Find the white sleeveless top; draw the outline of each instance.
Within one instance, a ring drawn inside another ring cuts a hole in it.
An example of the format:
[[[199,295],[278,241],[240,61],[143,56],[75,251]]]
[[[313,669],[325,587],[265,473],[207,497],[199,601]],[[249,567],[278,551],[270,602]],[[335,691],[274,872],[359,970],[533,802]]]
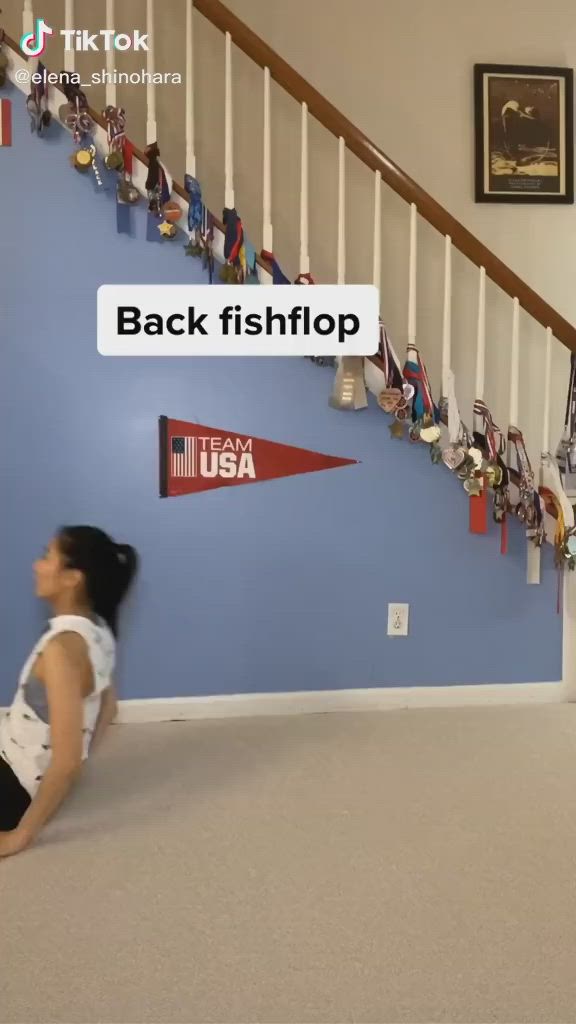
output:
[[[57,633],[76,632],[84,638],[93,672],[94,692],[84,700],[83,747],[82,759],[87,759],[92,736],[100,709],[102,692],[111,684],[115,658],[115,642],[113,634],[101,620],[97,624],[84,617],[72,615],[60,615],[51,619],[47,630],[34,647],[22,670],[14,701],[9,711],[0,721],[0,755],[7,763],[32,798],[36,794],[51,758],[50,730],[44,686],[32,677],[32,669],[38,656]]]

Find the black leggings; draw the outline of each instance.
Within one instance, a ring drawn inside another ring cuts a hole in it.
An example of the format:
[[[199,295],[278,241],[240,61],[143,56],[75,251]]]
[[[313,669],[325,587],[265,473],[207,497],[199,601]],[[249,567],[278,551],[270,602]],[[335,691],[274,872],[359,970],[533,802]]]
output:
[[[13,771],[4,759],[0,756],[0,831],[10,831],[16,828],[31,803],[31,797],[20,783]]]

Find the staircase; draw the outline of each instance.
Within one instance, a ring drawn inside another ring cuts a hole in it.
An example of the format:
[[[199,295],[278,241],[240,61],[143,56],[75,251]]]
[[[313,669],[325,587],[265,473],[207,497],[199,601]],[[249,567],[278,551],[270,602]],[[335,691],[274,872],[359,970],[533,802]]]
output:
[[[252,206],[255,194],[262,197],[260,237],[254,237],[250,222],[243,225],[258,253],[258,275],[261,282],[270,282],[272,270],[267,254],[273,254],[290,279],[314,273],[315,237],[310,199],[318,125],[332,136],[336,239],[333,281],[358,280],[358,271],[347,258],[347,239],[351,223],[357,224],[349,202],[347,181],[361,172],[365,192],[362,207],[371,209],[362,231],[371,266],[365,278],[380,288],[385,321],[387,299],[385,198],[389,189],[405,206],[405,238],[406,322],[394,343],[403,364],[403,344],[416,351],[424,318],[418,279],[423,256],[433,253],[442,289],[442,319],[426,336],[436,341],[421,353],[428,367],[435,402],[448,398],[450,371],[457,367],[456,387],[462,417],[471,428],[473,399],[483,397],[506,434],[510,423],[523,429],[536,477],[540,471],[540,454],[555,446],[557,425],[553,418],[559,397],[551,370],[556,345],[576,352],[576,329],[415,182],[250,29],[217,0],[186,0],[186,85],[189,102],[185,137],[180,139],[182,156],[172,194],[183,210],[180,226],[184,228],[189,196],[182,184],[185,172],[197,175],[210,203],[209,166],[205,177],[200,143],[195,133],[193,104],[199,23],[205,22],[218,32],[224,61],[223,109],[213,121],[222,125],[224,144],[223,187],[219,205],[242,212],[244,205]],[[275,249],[275,217],[281,216],[281,198],[275,194],[273,127],[284,106],[274,106],[277,87],[299,107],[298,214],[292,224],[298,253],[296,266]],[[234,120],[234,67],[241,52],[261,79],[262,167],[241,167],[237,151],[237,127]],[[477,304],[471,315],[464,359],[451,324],[462,259],[477,277]],[[363,369],[367,389],[379,397],[387,385],[382,354],[366,360]],[[155,87],[148,90],[147,145],[158,138],[162,150],[162,124],[156,121]],[[533,338],[536,331],[540,340],[540,362],[523,367],[522,388],[520,382],[524,335]],[[8,75],[12,81],[27,62],[19,51],[16,32],[6,38],[10,60]],[[148,162],[142,145],[134,148],[134,184],[144,194]],[[219,262],[224,263],[224,227],[219,217],[214,217],[214,252]],[[499,337],[506,336],[507,348],[499,347],[497,363],[491,359],[491,325],[497,313]],[[161,17],[161,4],[147,0],[147,27],[152,37]],[[89,110],[99,127],[96,142],[103,153],[107,150],[105,123],[97,109]],[[527,582],[540,582],[539,564],[528,543]],[[62,28],[74,25],[73,3],[62,3]],[[122,105],[122,87],[107,86],[105,101]],[[23,16],[24,31],[31,31],[33,14],[30,0],[25,0]],[[555,537],[554,507],[548,505],[546,519],[548,539]],[[54,87],[49,98],[55,116],[64,100]],[[115,0],[107,0],[107,25],[114,25]],[[443,405],[443,442],[447,444],[447,406]],[[154,48],[147,56],[149,70],[154,71]],[[75,54],[76,67],[81,72],[83,54]],[[430,243],[429,229],[435,232],[434,247]],[[446,474],[446,487],[457,486]],[[523,405],[523,395],[530,394],[530,402]],[[324,139],[322,158],[324,168],[326,151]]]

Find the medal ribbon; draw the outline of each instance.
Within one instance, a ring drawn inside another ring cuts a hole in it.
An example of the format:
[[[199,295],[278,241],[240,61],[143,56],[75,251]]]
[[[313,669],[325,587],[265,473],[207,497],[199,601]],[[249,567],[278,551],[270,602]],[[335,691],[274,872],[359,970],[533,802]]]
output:
[[[122,150],[124,145],[125,135],[126,118],[124,109],[108,106],[103,112],[106,123],[109,151],[118,150]]]
[[[566,529],[564,515],[562,507],[557,497],[551,489],[542,485],[539,489],[539,494],[544,503],[544,509],[547,504],[554,509],[556,516],[556,525],[554,538],[554,542],[558,572],[557,612],[560,613],[561,609],[562,580],[564,567],[564,548],[566,536]]]
[[[474,415],[481,417],[484,427],[485,438],[490,460],[496,462],[498,457],[503,455],[505,446],[503,435],[499,427],[497,427],[488,408],[484,402],[478,399],[474,404]]]
[[[564,432],[556,453],[556,457],[559,468],[564,478],[569,474],[576,471],[576,465],[573,465],[576,446],[576,354],[572,353],[571,360],[570,376],[565,415]]]
[[[66,118],[66,126],[72,130],[73,139],[76,144],[80,144],[86,136],[90,134],[92,130],[93,124],[92,120],[86,110],[81,107],[80,97],[77,93],[74,99],[75,103],[75,110],[70,113]]]
[[[432,393],[426,369],[416,348],[409,346],[403,373],[405,380],[412,384],[415,390],[412,407],[412,420],[416,422],[423,419],[425,415],[430,415],[437,423],[439,418],[439,412],[433,401]],[[416,358],[411,358],[412,353]]]
[[[189,197],[188,220],[188,228],[191,233],[197,232],[203,234],[202,230],[203,224],[203,206],[201,188],[198,180],[189,175],[185,175],[184,185]]]
[[[48,107],[48,87],[44,80],[45,67],[41,61],[38,63],[37,72],[41,77],[41,81],[33,84],[30,98],[35,108],[35,116],[37,123],[37,127],[40,128],[43,114],[47,113]]]
[[[534,488],[534,476],[526,448],[523,436],[520,430],[516,427],[510,425],[508,433],[508,440],[515,450],[518,472],[521,484],[520,489],[527,492],[533,492]]]
[[[483,400],[477,399],[474,404],[473,411],[474,417],[480,417],[482,421],[485,441],[489,461],[497,464],[505,450],[505,441],[501,430],[495,423],[489,409]],[[506,484],[504,483],[494,488],[494,517],[501,527],[501,542],[500,546],[501,554],[506,555],[508,547],[508,529],[506,512],[508,503]],[[487,502],[487,482],[485,477],[484,482],[483,494]],[[487,532],[487,528],[483,530],[474,530],[471,532]]]
[[[128,139],[124,137],[123,146],[123,160],[125,176],[127,180],[131,179],[133,170],[133,154],[134,148],[132,143]]]
[[[535,480],[522,433],[517,427],[509,426],[508,439],[515,451],[519,481],[520,503],[516,510],[520,518],[526,523],[527,531],[527,537],[540,546],[543,541],[542,525],[543,517],[540,498],[538,492],[535,488]]]
[[[379,324],[380,336],[379,353],[384,365],[384,373],[387,388],[392,388],[402,390],[404,379],[400,362],[387,333],[385,325],[381,318]]]

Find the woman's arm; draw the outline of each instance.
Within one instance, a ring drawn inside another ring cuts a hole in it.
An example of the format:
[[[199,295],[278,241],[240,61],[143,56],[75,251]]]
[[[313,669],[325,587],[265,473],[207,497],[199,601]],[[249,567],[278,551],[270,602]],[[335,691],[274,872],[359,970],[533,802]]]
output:
[[[91,753],[100,746],[102,740],[110,724],[112,724],[116,716],[117,710],[117,697],[115,687],[112,682],[111,685],[103,692],[101,706],[91,743],[90,749]]]
[[[55,637],[45,648],[43,654],[43,679],[47,694],[49,711],[52,754],[50,763],[37,793],[16,830],[6,833],[0,833],[0,857],[19,852],[34,842],[44,826],[53,815],[70,791],[80,772],[82,761],[83,704],[81,680],[86,669],[87,653],[84,640],[78,634],[62,633]]]

